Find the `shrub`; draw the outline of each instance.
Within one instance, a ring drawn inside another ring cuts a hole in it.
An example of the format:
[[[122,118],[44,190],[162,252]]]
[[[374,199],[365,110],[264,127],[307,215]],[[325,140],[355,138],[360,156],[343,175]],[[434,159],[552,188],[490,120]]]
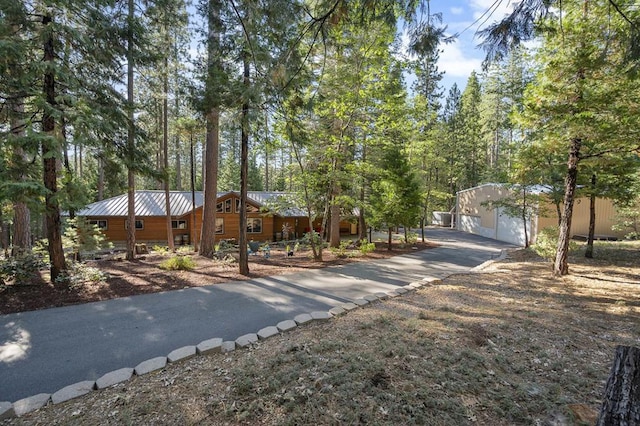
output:
[[[418,239],[418,234],[417,234],[413,232],[408,232],[407,237],[407,243],[409,244],[413,244],[417,243]]]
[[[83,217],[75,217],[77,218],[67,220],[63,238],[63,245],[71,249],[74,259],[78,259],[85,253],[89,253],[94,252],[103,248],[111,248],[113,244],[106,240],[106,238],[97,225],[91,224]]]
[[[376,247],[375,243],[371,242],[370,244],[365,238],[360,241],[360,245],[359,249],[362,254],[365,255],[374,251],[375,251]]]
[[[37,272],[47,266],[42,257],[38,253],[29,252],[5,259],[0,261],[0,285],[6,285],[7,282],[12,281],[14,285],[30,285],[32,279]]]
[[[161,269],[168,270],[191,270],[195,268],[195,263],[191,257],[187,256],[175,256],[162,262],[159,266]]]
[[[344,240],[346,241],[341,241],[339,247],[332,247],[329,249],[332,253],[338,257],[343,258],[348,256],[347,250],[351,243],[350,241]]]
[[[559,229],[556,225],[552,227],[548,227],[543,229],[538,233],[535,245],[531,247],[537,254],[546,259],[553,260],[556,255],[559,233]],[[569,250],[573,251],[577,249],[578,245],[575,241],[571,240],[569,244]]]
[[[153,251],[159,253],[157,254],[165,255],[169,253],[169,249],[167,246],[155,245],[152,248]]]
[[[71,288],[79,286],[87,282],[91,282],[95,283],[106,282],[108,275],[99,269],[80,262],[70,262],[67,270],[62,272],[56,279],[56,283],[61,283],[66,284]]]

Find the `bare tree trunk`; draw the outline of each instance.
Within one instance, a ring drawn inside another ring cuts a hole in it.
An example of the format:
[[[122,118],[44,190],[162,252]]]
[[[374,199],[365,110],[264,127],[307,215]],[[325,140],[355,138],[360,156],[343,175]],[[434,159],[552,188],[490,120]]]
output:
[[[617,425],[636,426],[640,425],[640,348],[624,346],[617,346],[614,361],[605,389],[605,395],[596,425],[601,426]]]
[[[98,158],[98,170],[97,193],[97,200],[99,201],[104,199],[105,180],[104,167],[104,160],[101,154]]]
[[[31,250],[31,241],[30,210],[23,200],[15,200],[13,207],[13,226],[14,228],[12,246],[12,257]],[[11,131],[11,137],[22,138],[25,132],[23,117],[24,113],[24,103],[20,100],[9,103],[9,113],[11,117],[10,123]],[[27,164],[26,154],[19,144],[14,149],[14,154],[15,162],[19,167],[17,180],[21,182],[25,182],[27,178],[25,169],[23,165]]]
[[[163,99],[163,137],[162,141],[163,147],[163,160],[164,182],[165,201],[166,219],[167,239],[168,246],[170,251],[174,251],[175,247],[173,238],[171,213],[169,167],[169,156],[168,143],[169,141],[168,132],[168,59],[166,55],[164,61],[163,90],[164,94]]]
[[[181,192],[183,188],[182,181],[182,161],[180,137],[180,132],[175,131],[174,141],[176,161],[175,164],[176,176],[175,189]],[[180,117],[180,102],[179,95],[180,91],[177,89],[180,87],[179,74],[178,69],[176,69],[175,78],[175,85],[174,94],[175,98],[174,102],[175,114],[176,118]],[[175,61],[179,63],[180,59],[178,54],[177,39],[174,40]]]
[[[582,141],[580,138],[572,138],[570,146],[569,158],[567,165],[568,169],[565,179],[565,187],[564,206],[559,233],[557,251],[553,271],[554,276],[562,276],[568,274],[568,256],[570,236],[573,208],[577,183],[578,168],[579,158]]]
[[[527,197],[526,199],[527,189],[524,185],[522,189],[523,193],[522,215],[524,234],[525,244],[525,248],[529,248],[529,239],[527,221]]]
[[[269,145],[269,131],[268,116],[268,112],[265,112],[265,145],[264,143],[265,151],[265,191],[269,192],[270,188],[270,184],[269,163],[270,154]]]
[[[220,108],[218,100],[213,100],[206,115],[207,126],[205,165],[203,219],[200,243],[200,254],[207,257],[212,258],[215,253],[215,227],[217,199],[217,184]],[[223,26],[220,13],[221,5],[220,0],[208,0],[208,38],[207,42],[209,73],[222,72],[219,62],[221,37]],[[206,90],[210,92],[216,90],[214,76],[209,75]]]
[[[128,172],[127,177],[128,187],[127,194],[128,198],[127,233],[126,256],[126,260],[135,260],[135,254],[136,232],[135,225],[136,221],[135,216],[135,176],[133,163],[135,147],[134,106],[134,82],[133,69],[134,43],[133,38],[134,0],[128,0],[128,23],[127,58],[128,62],[127,67],[127,96],[128,118],[127,150]]]
[[[62,153],[55,135],[55,119],[51,112],[56,105],[55,90],[55,73],[53,64],[55,60],[54,43],[52,30],[45,30],[46,36],[44,44],[44,62],[49,65],[45,68],[43,90],[48,107],[43,114],[42,130],[48,137],[42,143],[43,169],[44,186],[47,190],[45,198],[45,216],[47,231],[48,249],[51,265],[50,270],[53,284],[60,274],[66,269],[66,265],[62,243],[62,235],[60,211],[57,196],[57,160]],[[44,28],[53,24],[51,15],[45,15],[42,20]]]
[[[391,251],[392,249],[392,228],[390,225],[388,228],[388,250]]]
[[[240,197],[239,256],[239,273],[245,276],[249,274],[247,243],[247,213],[246,209],[247,199],[248,175],[248,156],[249,134],[249,99],[245,98],[242,105],[241,148],[240,175]],[[246,45],[243,52],[243,81],[245,90],[249,90],[250,80],[250,71],[248,54]]]
[[[340,217],[341,209],[336,200],[336,197],[339,196],[340,190],[337,184],[334,184],[334,189],[332,197],[333,201],[330,207],[330,214],[329,212],[330,220],[329,230],[330,234],[329,243],[330,247],[340,247]]]
[[[594,245],[595,233],[596,209],[596,197],[595,193],[596,179],[596,174],[594,173],[591,178],[590,210],[590,216],[588,236],[587,245],[585,253],[585,258],[593,258]]]
[[[193,247],[194,252],[198,252],[198,239],[196,221],[196,211],[195,188],[195,164],[194,155],[193,132],[193,128],[190,132],[190,181],[192,201],[192,210],[191,214],[192,218],[191,223],[191,236]]]

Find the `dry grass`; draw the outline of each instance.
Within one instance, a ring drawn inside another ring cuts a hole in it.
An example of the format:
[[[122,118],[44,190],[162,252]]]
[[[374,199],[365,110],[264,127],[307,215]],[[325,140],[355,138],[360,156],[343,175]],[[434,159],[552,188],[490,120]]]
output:
[[[558,280],[551,278],[549,265],[524,250],[480,273],[457,275],[411,294],[377,303],[325,323],[312,324],[236,352],[194,358],[124,384],[60,405],[48,407],[7,424],[258,424],[421,424],[438,425],[587,424],[599,407],[616,345],[640,345],[640,253],[637,246],[608,252],[604,245],[599,254],[612,260],[585,261],[574,257],[570,276]]]

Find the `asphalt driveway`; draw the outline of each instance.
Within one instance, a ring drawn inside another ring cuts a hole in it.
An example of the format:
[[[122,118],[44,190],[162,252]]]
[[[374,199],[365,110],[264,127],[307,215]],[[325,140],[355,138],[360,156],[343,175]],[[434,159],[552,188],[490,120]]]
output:
[[[374,262],[365,262],[266,278],[117,299],[108,301],[0,316],[0,401],[13,401],[40,393],[52,393],[70,384],[85,380],[93,380],[110,371],[125,367],[134,367],[142,361],[167,354],[177,348],[215,337],[231,340],[303,313],[323,311],[367,294],[386,292],[426,277],[441,277],[446,274],[466,271],[499,255],[501,250],[513,246],[493,240],[448,229],[428,228],[427,238],[442,245],[436,248]]]

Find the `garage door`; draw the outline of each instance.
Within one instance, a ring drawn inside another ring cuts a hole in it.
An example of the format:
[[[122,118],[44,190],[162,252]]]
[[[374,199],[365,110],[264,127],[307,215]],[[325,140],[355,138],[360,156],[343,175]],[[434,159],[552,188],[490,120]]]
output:
[[[497,210],[497,239],[502,241],[521,246],[525,246],[524,227],[521,218],[517,218],[511,217],[504,213],[502,208]],[[528,225],[527,233],[530,233],[530,229]]]

